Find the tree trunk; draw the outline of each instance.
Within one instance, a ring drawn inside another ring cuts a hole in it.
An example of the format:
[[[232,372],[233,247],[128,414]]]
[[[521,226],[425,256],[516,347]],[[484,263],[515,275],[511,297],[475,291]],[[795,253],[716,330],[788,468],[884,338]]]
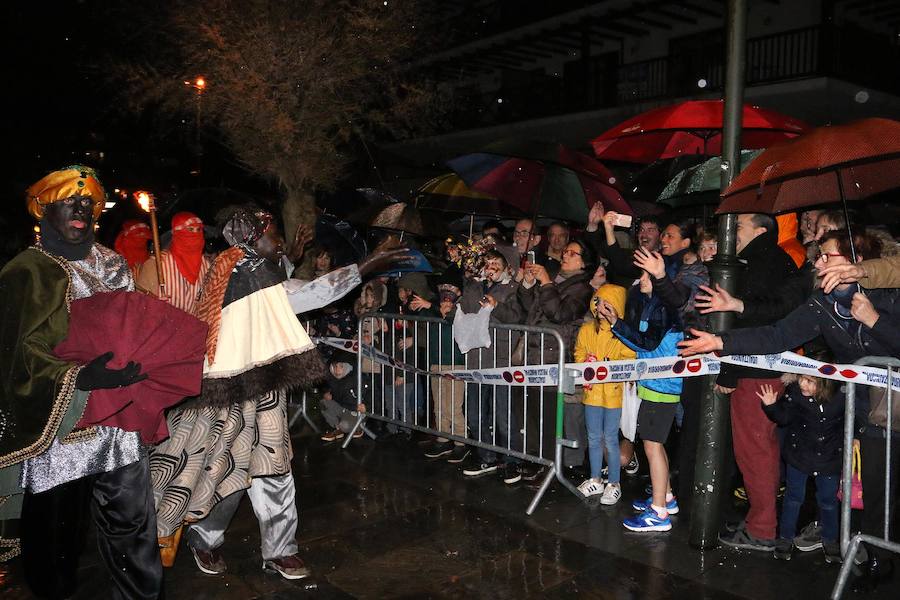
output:
[[[284,234],[286,243],[289,248],[293,241],[296,230],[301,223],[313,226],[316,218],[315,203],[315,197],[311,191],[304,189],[293,189],[287,188],[282,209],[282,217],[284,225]]]

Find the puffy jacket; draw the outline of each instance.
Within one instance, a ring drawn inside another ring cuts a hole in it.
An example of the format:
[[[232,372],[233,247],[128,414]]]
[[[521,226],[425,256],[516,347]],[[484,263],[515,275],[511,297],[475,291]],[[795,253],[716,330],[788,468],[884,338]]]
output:
[[[678,352],[677,343],[683,339],[683,333],[676,328],[677,316],[656,296],[648,297],[640,291],[639,286],[633,286],[629,291],[625,314],[625,318],[618,319],[612,329],[613,333],[630,348],[635,351],[638,359],[677,356]],[[637,381],[639,397],[647,401],[672,403],[679,402],[682,388],[682,378],[666,378],[664,379],[642,380]]]
[[[631,359],[635,358],[635,352],[628,347],[612,333],[609,322],[601,318],[584,324],[579,331],[576,339],[574,353],[576,362],[586,362],[588,356],[593,355],[599,361]],[[608,408],[622,408],[623,383],[607,383],[602,384],[584,385],[583,404]],[[620,315],[625,311],[626,289],[612,284],[605,284],[596,291],[591,302],[591,308],[596,316],[595,304],[600,299],[608,301]]]
[[[815,399],[801,395],[797,383],[790,383],[783,394],[773,405],[767,406],[763,405],[763,409],[768,418],[779,425],[788,427],[782,450],[782,454],[785,462],[807,475],[836,475],[841,471],[841,465],[845,398],[843,392],[837,390],[829,401],[821,403]]]

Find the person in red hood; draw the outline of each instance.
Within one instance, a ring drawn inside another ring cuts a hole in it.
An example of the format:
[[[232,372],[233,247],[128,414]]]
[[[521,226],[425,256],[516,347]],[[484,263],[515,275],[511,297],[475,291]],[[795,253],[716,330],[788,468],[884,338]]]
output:
[[[136,275],[140,267],[149,257],[147,242],[152,239],[150,227],[145,223],[139,220],[126,220],[123,224],[120,232],[116,238],[114,244],[115,251],[125,259],[134,276]]]
[[[212,262],[211,258],[203,253],[205,245],[202,219],[189,212],[179,212],[172,217],[172,241],[170,247],[160,253],[160,261],[164,284],[161,291],[158,283],[156,259],[152,256],[143,263],[135,277],[138,288],[158,297],[191,314],[195,314],[196,303],[205,276]]]

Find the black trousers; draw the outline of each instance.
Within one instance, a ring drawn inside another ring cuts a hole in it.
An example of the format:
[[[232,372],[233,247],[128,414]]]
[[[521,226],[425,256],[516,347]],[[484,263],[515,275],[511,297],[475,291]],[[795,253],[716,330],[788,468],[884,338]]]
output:
[[[108,572],[109,597],[116,599],[156,599],[162,596],[163,577],[157,539],[156,518],[150,481],[148,458],[113,471],[79,479],[38,494],[26,493],[23,506],[22,525],[23,568],[26,580],[33,593],[42,598],[65,598],[73,595],[76,589],[79,557],[83,549],[88,527],[87,512],[91,512],[97,532],[98,548]]]
[[[862,482],[864,507],[861,520],[861,532],[881,538],[884,533],[886,439],[869,437],[861,435],[859,439],[862,462],[861,478]],[[891,489],[889,494],[891,511],[890,534],[888,539],[895,540],[894,533],[898,519],[897,515],[900,467],[900,433],[894,432],[891,447]],[[870,546],[869,551],[887,556],[891,554]]]

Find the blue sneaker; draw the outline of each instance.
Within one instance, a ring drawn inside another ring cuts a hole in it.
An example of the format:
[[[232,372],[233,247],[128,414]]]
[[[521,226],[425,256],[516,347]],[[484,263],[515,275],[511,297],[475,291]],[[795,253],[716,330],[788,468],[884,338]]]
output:
[[[650,497],[645,500],[637,500],[632,503],[632,507],[635,511],[642,512],[651,509],[652,497]],[[677,503],[677,499],[673,497],[673,499],[666,503],[666,509],[669,514],[676,514],[680,511]]]
[[[635,516],[625,519],[623,522],[624,527],[631,531],[639,532],[650,531],[669,531],[672,527],[672,521],[667,517],[662,519],[651,507]]]

